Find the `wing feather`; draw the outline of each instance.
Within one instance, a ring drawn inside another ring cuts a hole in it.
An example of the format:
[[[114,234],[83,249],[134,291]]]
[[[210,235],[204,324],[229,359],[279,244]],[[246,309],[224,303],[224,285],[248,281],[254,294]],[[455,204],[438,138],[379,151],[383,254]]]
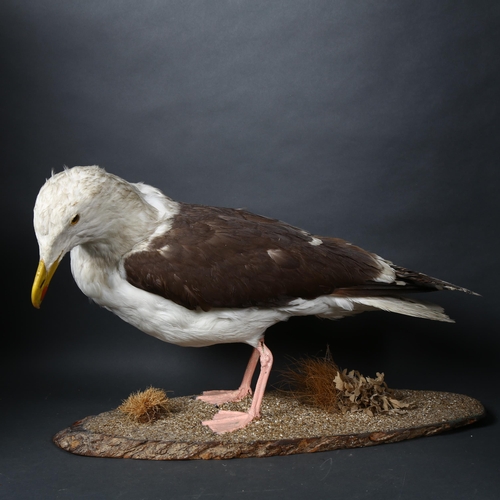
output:
[[[376,256],[342,240],[333,238],[321,238],[322,244],[312,244],[313,236],[291,225],[241,210],[207,207],[183,204],[170,229],[163,235],[157,236],[139,251],[128,253],[123,262],[128,282],[137,287],[162,296],[190,309],[200,308],[206,310],[215,307],[241,308],[246,307],[270,307],[284,305],[297,298],[311,299],[334,292],[338,288],[348,288],[373,282],[382,271]]]

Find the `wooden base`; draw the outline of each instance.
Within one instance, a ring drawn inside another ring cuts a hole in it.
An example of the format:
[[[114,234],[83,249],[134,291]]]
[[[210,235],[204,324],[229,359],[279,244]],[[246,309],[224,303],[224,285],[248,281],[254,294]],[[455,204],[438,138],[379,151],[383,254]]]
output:
[[[126,458],[156,460],[219,459],[274,456],[316,452],[347,448],[363,447],[386,443],[393,443],[414,438],[434,435],[452,429],[474,423],[486,414],[480,402],[466,396],[446,393],[429,392],[429,400],[435,400],[438,421],[432,422],[432,406],[427,405],[424,412],[426,416],[422,425],[414,425],[410,427],[389,429],[384,428],[377,430],[372,422],[367,425],[370,430],[366,432],[344,432],[329,435],[272,439],[253,439],[243,434],[240,440],[234,432],[230,439],[210,433],[203,439],[173,438],[166,433],[162,439],[134,438],[89,430],[92,420],[100,417],[88,417],[57,433],[54,437],[55,444],[65,450],[75,454],[98,457]],[[452,419],[442,420],[443,404],[449,406]],[[423,391],[405,391],[410,394],[419,393],[420,399],[428,393]],[[335,419],[352,419],[352,415],[348,417],[336,414]],[[186,418],[180,413],[169,418]],[[376,420],[380,422],[384,415],[379,415]],[[188,404],[207,404],[194,401]],[[418,412],[413,415],[414,420]]]

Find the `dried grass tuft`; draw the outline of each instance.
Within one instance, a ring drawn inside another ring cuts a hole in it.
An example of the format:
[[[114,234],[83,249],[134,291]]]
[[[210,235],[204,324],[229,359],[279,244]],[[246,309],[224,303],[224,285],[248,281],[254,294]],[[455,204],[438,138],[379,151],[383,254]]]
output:
[[[371,416],[382,413],[399,413],[404,412],[406,408],[410,407],[410,403],[399,400],[396,395],[394,390],[389,389],[384,379],[384,373],[377,373],[376,378],[366,377],[356,370],[347,371],[347,369],[341,370],[333,360],[328,347],[324,358],[304,358],[293,362],[292,366],[282,373],[283,381],[293,396],[303,403],[317,407],[330,412],[338,412],[343,414],[361,411]]]
[[[132,393],[117,409],[129,416],[134,422],[145,423],[156,421],[161,416],[169,413],[169,400],[164,390],[156,388],[150,387],[145,390]]]

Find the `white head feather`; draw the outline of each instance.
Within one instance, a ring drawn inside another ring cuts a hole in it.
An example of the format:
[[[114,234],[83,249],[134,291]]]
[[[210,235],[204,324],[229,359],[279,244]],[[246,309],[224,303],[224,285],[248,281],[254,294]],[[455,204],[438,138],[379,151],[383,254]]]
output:
[[[40,191],[34,207],[34,227],[40,250],[40,258],[49,267],[76,246],[88,244],[110,254],[123,253],[136,243],[150,234],[158,223],[159,212],[151,205],[145,201],[136,187],[96,166],[68,168],[49,178]]]

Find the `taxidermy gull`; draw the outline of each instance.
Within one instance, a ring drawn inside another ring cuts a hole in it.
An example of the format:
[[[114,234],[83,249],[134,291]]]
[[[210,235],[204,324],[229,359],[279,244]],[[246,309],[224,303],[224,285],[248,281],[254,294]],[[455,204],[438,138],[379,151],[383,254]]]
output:
[[[206,346],[221,343],[244,342],[254,348],[240,387],[231,391],[206,391],[197,398],[215,405],[240,400],[252,393],[250,382],[259,361],[260,371],[249,412],[219,411],[213,420],[202,422],[218,434],[242,428],[258,417],[273,358],[263,339],[267,328],[292,316],[315,315],[323,318],[336,319],[366,311],[381,310],[440,321],[452,321],[439,306],[408,298],[410,292],[452,290],[473,293],[464,288],[394,265],[389,261],[340,239],[313,235],[283,222],[237,209],[219,208],[175,202],[157,189],[143,183],[130,183],[95,166],[69,168],[49,178],[39,192],[34,209],[34,227],[39,246],[40,260],[32,290],[32,304],[39,309],[57,265],[68,251],[71,256],[71,270],[78,287],[91,299],[144,332],[161,340],[183,346]]]

